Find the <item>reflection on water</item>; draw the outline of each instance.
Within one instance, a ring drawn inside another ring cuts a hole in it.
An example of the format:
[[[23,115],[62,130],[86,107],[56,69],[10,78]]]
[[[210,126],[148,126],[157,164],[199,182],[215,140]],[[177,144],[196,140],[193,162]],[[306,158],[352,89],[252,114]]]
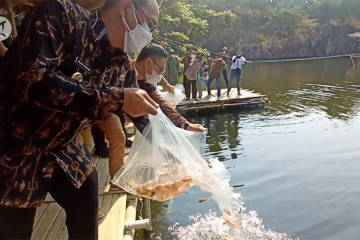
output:
[[[358,239],[360,235],[360,219],[358,214],[360,193],[360,152],[358,141],[360,134],[360,69],[349,71],[350,59],[343,59],[280,63],[251,64],[244,69],[243,76],[243,87],[266,94],[271,102],[266,108],[260,109],[206,116],[187,116],[190,121],[200,122],[208,129],[206,158],[217,157],[225,163],[232,175],[232,184],[246,184],[240,190],[244,198],[246,208],[257,212],[267,228],[303,239]],[[182,226],[194,226],[189,220],[189,215],[206,214],[210,208],[218,212],[215,202],[198,203],[198,199],[209,196],[196,188],[168,203],[155,203],[153,209],[155,221],[153,234],[160,239],[175,239],[167,230],[176,222]]]

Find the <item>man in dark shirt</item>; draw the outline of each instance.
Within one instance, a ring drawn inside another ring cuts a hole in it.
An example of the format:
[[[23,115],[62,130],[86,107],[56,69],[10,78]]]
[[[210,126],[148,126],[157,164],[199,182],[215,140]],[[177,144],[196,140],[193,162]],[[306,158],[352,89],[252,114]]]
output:
[[[165,49],[161,46],[156,44],[149,44],[143,48],[136,60],[135,66],[138,73],[138,84],[141,89],[145,90],[154,101],[159,104],[160,108],[164,113],[177,127],[182,128],[186,130],[193,131],[204,132],[205,130],[203,126],[199,124],[190,123],[178,112],[173,108],[171,104],[164,99],[156,88],[156,84],[160,82],[163,77],[162,76],[166,67],[167,59],[169,55]],[[143,124],[138,124],[138,121],[134,121],[135,125],[141,133],[147,124],[146,120],[139,122]]]
[[[97,174],[93,167],[90,156],[83,145],[80,133],[84,127],[104,118],[111,113],[120,114],[124,111],[131,116],[141,116],[147,114],[156,114],[157,104],[142,90],[130,88],[126,89],[110,84],[110,80],[120,73],[119,81],[134,71],[127,55],[123,50],[126,31],[123,21],[133,30],[136,25],[132,2],[140,12],[146,3],[152,11],[147,17],[157,24],[158,8],[156,0],[106,0],[101,16],[97,11],[91,15],[84,9],[68,0],[50,0],[39,2],[24,19],[18,36],[7,51],[3,62],[0,67],[0,226],[0,239],[30,239],[36,207],[41,206],[48,192],[65,210],[67,217],[66,223],[70,238],[97,239],[97,229],[98,199],[97,192]]]
[[[217,100],[221,100],[221,76],[222,70],[226,68],[226,63],[223,59],[221,53],[218,54],[216,58],[212,60],[211,67],[211,71],[207,84],[208,96],[211,96],[211,84],[214,78],[217,80]]]
[[[223,47],[221,51],[221,54],[223,59],[226,64],[228,64],[229,60],[228,51],[227,47]],[[222,70],[222,74],[226,85],[227,88],[228,86],[228,78],[227,67]]]

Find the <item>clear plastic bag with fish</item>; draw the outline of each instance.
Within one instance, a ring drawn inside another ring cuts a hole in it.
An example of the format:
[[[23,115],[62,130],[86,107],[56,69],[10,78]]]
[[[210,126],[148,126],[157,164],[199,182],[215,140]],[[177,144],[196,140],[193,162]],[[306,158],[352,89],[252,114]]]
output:
[[[203,151],[206,139],[204,133],[186,131],[175,126],[159,108],[158,113],[156,116],[149,115],[149,124],[144,130],[142,134],[137,133],[130,153],[125,163],[125,167],[114,176],[113,183],[123,188],[129,193],[159,201],[164,201],[172,199],[180,195],[189,190],[192,186],[197,185],[204,191],[211,192],[213,198],[218,204],[226,220],[234,226],[239,224],[235,217],[241,210],[236,206],[241,206],[241,200],[240,196],[233,192],[232,188],[229,184],[230,176],[224,164],[215,159],[208,163],[201,155],[201,151]]]
[[[186,96],[184,93],[184,86],[180,84],[176,84],[175,87],[174,94],[173,94],[168,91],[165,92],[161,92],[162,97],[168,102],[175,108],[177,104],[179,104]]]

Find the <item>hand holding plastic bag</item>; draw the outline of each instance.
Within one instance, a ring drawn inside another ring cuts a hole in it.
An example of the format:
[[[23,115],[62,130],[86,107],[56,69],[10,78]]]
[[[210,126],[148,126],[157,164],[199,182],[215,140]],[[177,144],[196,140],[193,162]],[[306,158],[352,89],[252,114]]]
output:
[[[230,176],[225,166],[216,159],[211,160],[210,165],[202,157],[200,153],[204,151],[205,139],[205,133],[186,131],[175,126],[166,116],[160,109],[156,116],[149,115],[150,122],[143,132],[143,135],[137,133],[131,151],[125,164],[124,170],[117,173],[113,179],[113,183],[120,186],[130,193],[159,201],[165,201],[176,197],[189,190],[193,185],[197,185],[204,191],[211,192],[213,198],[218,204],[225,218],[229,225],[236,226],[240,224],[236,216],[241,212],[241,199],[240,195],[233,192],[233,188],[229,184]]]
[[[171,93],[167,91],[165,92],[161,92],[162,97],[168,102],[172,104],[174,107],[175,108],[177,104],[179,104],[186,96],[184,93],[184,89],[183,85],[177,84],[176,83],[174,94]]]

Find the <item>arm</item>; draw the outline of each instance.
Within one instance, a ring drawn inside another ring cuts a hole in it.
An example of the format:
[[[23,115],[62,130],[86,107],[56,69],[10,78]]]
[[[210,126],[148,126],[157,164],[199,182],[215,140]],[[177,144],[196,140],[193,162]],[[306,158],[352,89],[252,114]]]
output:
[[[52,1],[50,2],[46,1],[38,6],[33,15],[32,21],[29,23],[28,28],[33,48],[35,59],[31,59],[24,68],[24,73],[19,79],[23,85],[28,101],[39,107],[74,115],[81,118],[87,118],[96,120],[104,118],[108,112],[119,113],[124,106],[124,111],[130,111],[129,114],[138,115],[137,110],[132,109],[131,101],[135,98],[139,98],[145,100],[143,93],[130,90],[125,90],[128,94],[127,99],[128,104],[123,106],[124,100],[124,90],[120,88],[100,86],[86,82],[79,83],[62,72],[63,54],[66,53],[66,48],[72,48],[74,44],[72,27],[76,25],[75,20],[59,2]],[[99,74],[95,74],[90,77],[99,77]],[[109,52],[108,56],[114,57]],[[53,16],[64,16],[62,17],[55,17]]]
[[[175,87],[169,84],[165,77],[163,75],[160,83],[163,87],[164,89],[165,90],[171,92],[173,95],[175,91]]]

